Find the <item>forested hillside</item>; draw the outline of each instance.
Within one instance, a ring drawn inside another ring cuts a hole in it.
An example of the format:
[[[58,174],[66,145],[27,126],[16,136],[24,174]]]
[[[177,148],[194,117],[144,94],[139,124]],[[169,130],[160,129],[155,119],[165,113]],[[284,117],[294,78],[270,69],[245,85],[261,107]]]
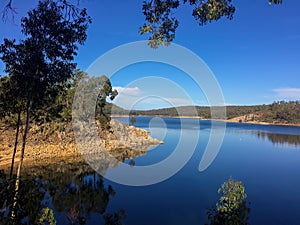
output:
[[[273,123],[296,124],[300,124],[300,101],[279,101],[271,104],[265,105],[243,106],[226,106],[226,118],[211,118],[210,107],[206,106],[187,106],[167,108],[151,110],[141,111],[139,110],[131,111],[131,115],[135,115],[154,116],[154,115],[175,117],[176,116],[198,116],[204,119],[231,119],[235,118],[240,117],[241,122],[247,122],[252,121]]]

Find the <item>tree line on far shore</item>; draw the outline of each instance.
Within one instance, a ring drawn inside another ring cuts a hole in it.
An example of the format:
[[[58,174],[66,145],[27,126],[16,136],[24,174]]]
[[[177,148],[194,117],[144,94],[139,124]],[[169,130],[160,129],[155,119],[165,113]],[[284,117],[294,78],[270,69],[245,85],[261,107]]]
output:
[[[277,101],[270,104],[247,106],[226,106],[226,118],[211,118],[211,111],[210,107],[206,106],[184,106],[167,108],[150,110],[133,110],[129,113],[132,115],[138,116],[168,116],[172,117],[181,116],[198,116],[204,119],[231,119],[237,117],[243,117],[243,121],[249,122],[250,121],[266,122],[273,123],[300,124],[300,101]],[[123,112],[119,109],[117,114],[125,114],[129,112],[125,110]]]

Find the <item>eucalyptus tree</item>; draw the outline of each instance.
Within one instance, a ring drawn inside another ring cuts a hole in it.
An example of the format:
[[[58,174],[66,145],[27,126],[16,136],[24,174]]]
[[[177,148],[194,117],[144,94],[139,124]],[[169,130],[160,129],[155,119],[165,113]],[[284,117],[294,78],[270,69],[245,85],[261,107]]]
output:
[[[55,88],[47,89],[44,95],[44,98],[40,100],[44,103],[37,106],[39,107],[34,110],[33,115],[34,120],[39,124],[44,124],[55,122],[53,123],[66,122],[70,122],[72,118],[72,112],[71,112],[73,100],[75,92],[77,86],[79,81],[88,77],[88,73],[78,70],[80,69],[75,69],[71,75],[67,80],[56,85]]]
[[[92,76],[81,79],[77,88],[76,92],[74,96],[74,101],[77,103],[72,105],[73,126],[74,124],[74,120],[76,125],[79,121],[83,122],[87,122],[92,118],[96,118],[100,122],[101,128],[105,129],[109,129],[109,125],[111,110],[111,105],[107,101],[108,99],[112,101],[118,94],[117,90],[114,90],[109,79],[105,74],[101,76],[97,77]]]
[[[212,208],[207,212],[208,218],[210,221],[210,225],[245,225],[249,224],[248,220],[249,212],[250,212],[249,203],[247,200],[247,195],[245,189],[245,187],[241,181],[236,181],[231,178],[222,184],[218,191],[221,196],[215,207]]]
[[[96,108],[96,114],[106,117],[109,121],[110,115],[110,109],[106,110],[109,112],[105,112],[105,107],[107,107],[107,99],[109,98],[111,101],[115,99],[115,98],[118,94],[117,90],[113,89],[110,81],[108,77],[104,75],[101,76],[101,77],[97,79],[99,83],[98,86],[100,88],[97,101]]]
[[[78,44],[84,44],[87,37],[86,33],[88,26],[91,23],[91,19],[88,15],[86,9],[82,9],[71,15],[65,13],[64,7],[51,0],[39,1],[37,7],[29,11],[27,16],[21,20],[22,33],[26,39],[18,41],[5,39],[0,47],[0,58],[5,64],[5,71],[16,86],[18,90],[14,97],[25,101],[25,126],[23,136],[19,165],[17,171],[16,190],[18,190],[19,182],[24,155],[29,124],[33,109],[39,105],[43,104],[41,100],[48,91],[57,87],[57,85],[65,81],[70,78],[76,66],[73,61],[78,49]]]

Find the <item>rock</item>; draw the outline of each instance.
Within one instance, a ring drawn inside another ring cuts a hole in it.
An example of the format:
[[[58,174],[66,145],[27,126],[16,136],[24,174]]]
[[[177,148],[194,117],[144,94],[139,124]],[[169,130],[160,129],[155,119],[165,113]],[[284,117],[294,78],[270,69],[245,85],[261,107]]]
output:
[[[81,155],[87,156],[90,161],[102,171],[106,171],[108,167],[115,167],[119,165],[119,163],[127,159],[131,159],[146,154],[149,149],[156,145],[163,144],[163,142],[151,137],[148,131],[132,126],[125,125],[116,120],[112,120],[111,123],[112,130],[108,131],[98,130],[100,143],[88,137],[83,137],[88,144],[89,145],[83,153],[83,149],[87,146],[77,146],[74,137],[72,125],[71,123],[65,125],[65,130],[62,132],[50,132],[50,129],[46,130],[43,132],[37,132],[44,127],[34,126],[33,130],[29,130],[25,152],[25,156],[24,166],[32,166],[58,164],[64,160],[67,160],[70,164],[87,159]],[[0,167],[10,165],[13,144],[15,137],[15,129],[4,129],[0,126],[1,133],[0,140],[2,140],[2,144],[0,147],[0,159],[1,157]],[[78,124],[78,128],[74,129],[83,129],[82,124]],[[18,151],[16,156],[16,160],[19,158],[20,152]],[[103,146],[103,149],[99,149],[99,146]]]
[[[125,147],[131,149],[141,151],[145,151],[147,150],[154,145],[164,144],[163,143],[163,142],[157,139],[150,136],[148,131],[138,128],[131,126],[125,125],[120,122],[116,120],[111,120],[110,126],[113,128],[113,134],[116,138],[117,141]]]

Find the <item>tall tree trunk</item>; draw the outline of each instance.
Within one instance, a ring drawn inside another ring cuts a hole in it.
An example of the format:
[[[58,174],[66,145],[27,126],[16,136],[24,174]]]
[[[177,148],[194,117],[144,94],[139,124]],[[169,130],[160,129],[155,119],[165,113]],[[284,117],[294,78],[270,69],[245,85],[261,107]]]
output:
[[[29,125],[30,111],[31,113],[32,100],[30,99],[29,98],[27,102],[26,119],[25,126],[22,143],[22,147],[21,152],[20,159],[17,171],[15,186],[15,192],[13,204],[12,211],[12,219],[16,218],[15,217],[15,207],[16,207],[19,188],[21,172],[24,156],[25,151],[26,141]]]
[[[11,166],[10,173],[10,178],[11,180],[12,176],[14,165],[15,156],[17,148],[18,142],[19,130],[21,118],[21,109],[18,113],[17,124],[16,133],[15,140],[14,149],[13,153]]]

